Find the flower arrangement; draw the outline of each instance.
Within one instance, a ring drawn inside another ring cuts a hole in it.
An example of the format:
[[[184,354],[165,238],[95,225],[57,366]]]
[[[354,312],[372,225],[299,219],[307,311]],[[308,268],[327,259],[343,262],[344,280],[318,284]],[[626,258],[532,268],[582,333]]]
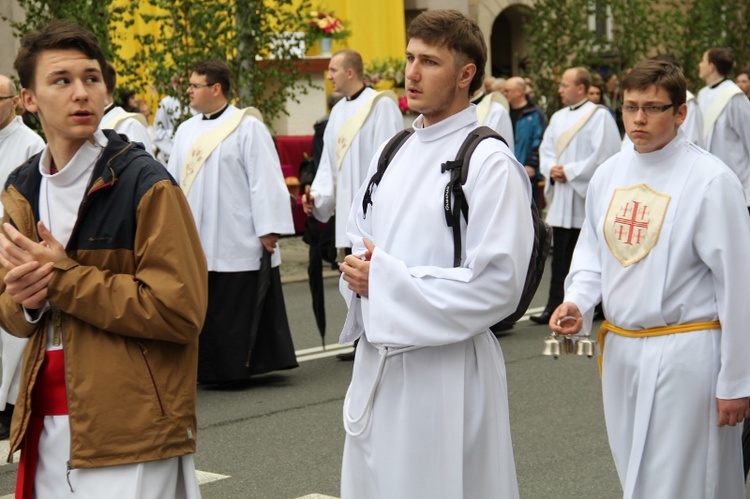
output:
[[[324,38],[337,39],[343,39],[348,37],[351,33],[346,27],[345,23],[341,20],[334,16],[333,12],[327,13],[320,11],[310,11],[310,20],[308,24],[310,34],[314,40]]]
[[[406,62],[403,58],[391,57],[387,57],[383,59],[373,59],[366,64],[364,70],[364,81],[366,85],[371,86],[379,90],[392,89],[403,89],[405,78],[404,73]]]

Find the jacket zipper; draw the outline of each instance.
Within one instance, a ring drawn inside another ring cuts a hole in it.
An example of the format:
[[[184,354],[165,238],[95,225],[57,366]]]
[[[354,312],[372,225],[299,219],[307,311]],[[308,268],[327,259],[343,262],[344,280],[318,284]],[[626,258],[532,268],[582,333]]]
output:
[[[137,342],[141,350],[145,365],[146,365],[159,405],[162,417],[165,413],[164,408],[157,384],[155,379],[151,368],[147,358],[147,350],[141,342]]]

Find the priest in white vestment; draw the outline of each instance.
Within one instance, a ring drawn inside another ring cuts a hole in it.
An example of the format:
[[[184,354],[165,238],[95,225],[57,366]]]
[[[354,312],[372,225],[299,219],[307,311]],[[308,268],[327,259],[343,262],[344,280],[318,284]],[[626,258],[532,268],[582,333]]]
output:
[[[546,325],[552,311],[562,302],[564,279],[568,272],[572,255],[584,217],[584,207],[588,182],[600,164],[620,150],[621,142],[616,123],[608,109],[588,101],[587,94],[591,81],[590,73],[584,68],[577,67],[566,70],[563,74],[558,92],[564,105],[569,106],[556,112],[552,117],[545,131],[539,151],[541,172],[546,179],[545,192],[548,207],[546,221],[553,229],[553,249],[549,293],[546,307],[540,315],[529,317],[532,321]]]
[[[332,108],[324,134],[324,144],[320,163],[310,190],[310,196],[305,196],[305,211],[321,222],[327,222],[335,213],[335,244],[337,248],[352,248],[346,233],[347,216],[350,210],[354,196],[366,178],[367,169],[379,146],[403,129],[403,120],[400,110],[394,100],[366,86],[363,81],[363,64],[360,54],[352,50],[343,50],[334,54],[330,61],[327,77],[333,86],[333,90],[346,96]]]
[[[366,214],[363,205],[367,184],[357,193],[347,226],[353,252],[341,266],[340,289],[350,308],[339,340],[344,344],[360,338],[351,381],[344,403],[345,444],[342,469],[341,499],[412,499],[417,498],[514,499],[518,493],[510,431],[505,369],[501,346],[488,328],[517,309],[533,243],[530,187],[525,169],[517,162],[507,146],[491,138],[480,143],[471,158],[468,178],[463,188],[470,208],[468,222],[461,221],[462,254],[459,266],[453,267],[453,232],[446,224],[442,198],[451,174],[441,172],[441,164],[454,158],[467,135],[479,125],[468,95],[481,86],[487,52],[482,35],[476,23],[456,11],[430,10],[418,16],[409,27],[405,86],[410,108],[422,113],[414,122],[415,130],[398,151],[372,195]],[[458,31],[460,45],[448,46],[442,41]],[[370,164],[368,175],[375,173],[380,150]]]
[[[113,129],[118,133],[127,136],[128,140],[141,143],[147,152],[153,156],[153,150],[152,139],[147,127],[148,123],[143,115],[137,112],[128,112],[120,106],[117,106],[114,101],[114,93],[116,86],[116,73],[114,68],[108,63],[104,76],[108,94],[108,103],[104,111],[100,126],[101,129]]]
[[[591,332],[594,305],[603,299],[605,319],[599,339],[602,350],[602,391],[608,437],[625,499],[679,498],[684,499],[745,499],[745,491],[740,444],[741,421],[749,416],[748,399],[750,392],[749,336],[750,310],[745,300],[750,274],[750,227],[742,186],[730,169],[715,157],[688,141],[679,128],[685,118],[685,79],[679,67],[663,61],[647,61],[639,64],[624,78],[623,118],[635,149],[623,151],[600,166],[589,184],[585,219],[566,284],[565,302],[553,313],[549,325],[557,333]]]
[[[707,85],[698,92],[698,101],[703,112],[704,124],[703,132],[705,148],[720,159],[735,172],[743,186],[747,204],[750,206],[750,102],[739,87],[728,76],[734,63],[731,51],[722,47],[706,50],[699,65],[699,76]]]
[[[10,173],[32,156],[42,150],[45,144],[39,135],[24,124],[20,116],[15,115],[20,99],[13,82],[6,75],[0,75],[0,163],[0,185],[4,185]],[[0,440],[8,438],[13,411],[20,385],[20,377],[22,356],[27,340],[13,336],[0,329],[0,363],[2,370],[0,374]]]
[[[294,234],[289,193],[285,185],[278,156],[268,129],[253,113],[251,108],[242,111],[227,102],[230,80],[228,67],[222,61],[203,61],[194,65],[188,90],[192,107],[200,113],[181,124],[176,132],[168,169],[186,193],[207,259],[209,274],[209,303],[207,317],[199,342],[198,380],[202,383],[233,383],[245,381],[253,375],[298,367],[288,323],[279,274],[281,258],[277,242],[280,235]],[[258,296],[259,279],[268,279],[268,290],[264,296]],[[263,252],[271,252],[269,268],[261,273]],[[254,333],[251,327],[254,320],[259,323]]]

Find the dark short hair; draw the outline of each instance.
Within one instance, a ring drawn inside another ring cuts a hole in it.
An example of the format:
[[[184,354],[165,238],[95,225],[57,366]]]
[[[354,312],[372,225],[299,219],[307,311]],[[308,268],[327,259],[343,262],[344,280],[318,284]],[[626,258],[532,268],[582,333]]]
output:
[[[350,49],[346,49],[336,52],[333,57],[341,55],[344,69],[352,69],[359,80],[364,79],[364,67],[361,55],[356,51]]]
[[[750,79],[750,68],[745,68],[747,69],[742,69],[738,71],[737,70],[736,76],[739,76],[743,74],[747,75]]]
[[[653,60],[662,61],[670,63],[680,68],[682,67],[678,60],[673,54],[667,53],[662,53],[650,58]]]
[[[485,67],[487,59],[487,47],[482,33],[477,23],[457,10],[443,9],[424,11],[410,23],[407,34],[408,39],[416,38],[432,45],[445,46],[455,55],[459,66],[471,62],[476,66],[476,72],[470,84],[469,96],[482,87],[485,73]]]
[[[687,87],[686,80],[680,67],[676,65],[665,61],[657,60],[648,60],[639,63],[626,75],[621,84],[622,92],[632,90],[645,90],[652,86],[664,88],[667,92],[674,106],[672,111],[676,113],[681,105],[685,103]]]
[[[106,62],[102,72],[103,74],[103,78],[106,88],[108,94],[113,94],[116,87],[117,81],[117,74],[115,69],[111,63]]]
[[[25,35],[21,41],[21,46],[14,62],[14,67],[19,76],[22,87],[33,89],[38,57],[40,53],[48,50],[71,49],[80,51],[90,58],[98,62],[102,71],[103,71],[107,62],[95,36],[89,31],[78,25],[66,20],[52,20],[37,31]]]
[[[723,76],[727,75],[732,71],[734,64],[734,59],[731,50],[727,48],[712,48],[706,51],[708,62],[714,65],[718,73]]]
[[[216,60],[207,60],[196,63],[191,67],[191,71],[200,75],[205,75],[208,84],[220,84],[224,97],[228,97],[230,90],[230,85],[231,73],[229,68],[224,61]]]

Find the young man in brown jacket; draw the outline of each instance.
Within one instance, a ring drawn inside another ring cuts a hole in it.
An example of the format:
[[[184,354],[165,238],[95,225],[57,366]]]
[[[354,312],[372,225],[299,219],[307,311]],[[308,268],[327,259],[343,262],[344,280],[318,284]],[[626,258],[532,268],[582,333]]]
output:
[[[93,34],[65,21],[55,21],[24,38],[15,63],[23,88],[22,99],[27,110],[38,115],[48,141],[47,147],[11,174],[1,195],[5,213],[0,240],[1,280],[0,325],[14,335],[30,338],[24,360],[21,387],[12,425],[11,452],[22,449],[15,497],[94,497],[101,498],[200,497],[192,460],[196,438],[195,395],[198,336],[206,311],[207,273],[205,261],[186,199],[166,170],[139,146],[109,130],[98,130],[107,94],[101,73],[105,60]]]

